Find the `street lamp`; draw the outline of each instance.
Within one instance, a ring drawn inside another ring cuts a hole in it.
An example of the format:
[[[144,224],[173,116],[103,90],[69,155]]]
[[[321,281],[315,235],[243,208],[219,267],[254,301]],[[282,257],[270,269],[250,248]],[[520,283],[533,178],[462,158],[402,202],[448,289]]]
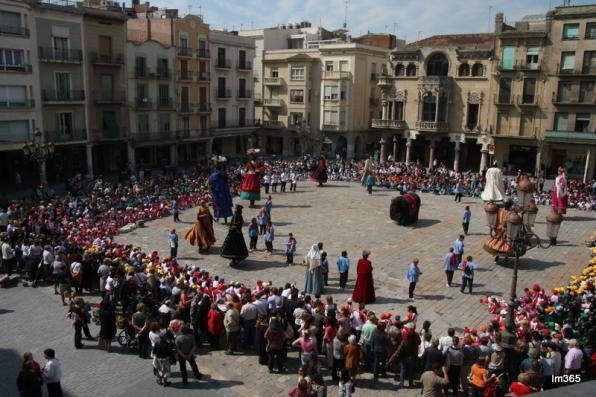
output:
[[[397,152],[398,138],[395,136],[394,135],[392,142],[393,140],[393,147],[392,154],[393,162],[397,162]]]
[[[385,162],[386,160],[386,146],[385,148],[386,143],[385,139],[382,137],[379,142],[380,146],[380,160],[381,162]]]
[[[53,155],[55,148],[53,142],[44,143],[43,134],[37,127],[33,135],[33,141],[28,141],[23,147],[23,154],[29,159],[37,162],[39,168],[40,182],[43,186],[47,184],[46,169],[46,161]]]

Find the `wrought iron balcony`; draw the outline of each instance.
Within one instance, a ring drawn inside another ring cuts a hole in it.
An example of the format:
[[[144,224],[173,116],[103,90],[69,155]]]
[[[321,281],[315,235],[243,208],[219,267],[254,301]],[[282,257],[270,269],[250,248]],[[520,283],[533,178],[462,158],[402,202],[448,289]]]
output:
[[[323,76],[324,79],[349,79],[351,76],[351,72],[345,71],[324,71]]]
[[[243,98],[244,100],[252,98],[252,94],[251,90],[238,90],[237,94],[237,98],[242,100]]]
[[[194,75],[192,71],[187,71],[178,71],[177,79],[180,81],[192,81]]]
[[[162,110],[174,109],[174,102],[172,98],[164,97],[159,97],[156,104],[157,105],[157,109]]]
[[[264,106],[273,107],[278,107],[282,106],[283,103],[282,100],[278,99],[267,98],[263,100],[263,104]]]
[[[47,139],[53,142],[59,143],[78,142],[87,140],[87,133],[86,129],[72,129],[68,130],[62,130],[46,131]]]
[[[200,81],[209,81],[210,79],[210,73],[208,72],[198,72],[197,75],[197,80]]]
[[[122,90],[120,91],[105,92],[99,91],[93,91],[92,93],[96,104],[101,105],[123,104],[126,102],[126,98],[125,91]]]
[[[209,49],[199,48],[197,51],[197,56],[198,58],[209,59],[210,57],[210,51]]]
[[[264,78],[264,84],[270,86],[278,86],[282,84],[282,79],[278,77],[268,77]]]
[[[193,51],[191,48],[185,47],[178,47],[177,52],[177,56],[180,57],[192,57]]]
[[[280,129],[284,127],[284,125],[282,121],[276,120],[263,120],[262,125],[263,128],[272,129]]]
[[[231,98],[231,90],[229,89],[216,89],[214,95],[216,99],[221,100],[226,100]]]
[[[9,101],[4,98],[0,100],[0,110],[8,110],[23,109],[27,109],[34,108],[35,106],[35,101],[31,99],[27,99],[20,101],[11,100]]]
[[[397,129],[402,130],[407,128],[407,125],[405,121],[401,120],[390,120],[376,119],[372,119],[372,128],[389,129]]]
[[[45,103],[60,103],[77,102],[81,102],[85,101],[85,90],[69,90],[71,91],[63,90],[42,90],[42,101]]]
[[[211,113],[212,111],[211,105],[208,103],[202,103],[198,105],[198,112],[201,113]]]
[[[417,121],[416,124],[416,129],[424,131],[439,132],[443,132],[448,131],[449,127],[449,124],[445,122],[441,122],[421,121]]]
[[[104,66],[119,67],[124,64],[124,59],[123,54],[99,54],[95,52],[91,52],[90,56],[92,64],[99,66]]]
[[[137,97],[134,102],[134,107],[138,110],[150,110],[153,108],[153,104],[151,98],[145,97]]]
[[[59,49],[44,47],[39,47],[39,58],[40,62],[72,63],[80,63],[82,60],[82,51],[77,49]]]
[[[232,66],[231,60],[229,59],[218,58],[216,61],[215,68],[220,69],[230,69],[232,68],[231,64]]]
[[[237,69],[240,71],[248,71],[252,70],[252,65],[250,61],[243,61],[245,62],[238,61],[237,64]]]

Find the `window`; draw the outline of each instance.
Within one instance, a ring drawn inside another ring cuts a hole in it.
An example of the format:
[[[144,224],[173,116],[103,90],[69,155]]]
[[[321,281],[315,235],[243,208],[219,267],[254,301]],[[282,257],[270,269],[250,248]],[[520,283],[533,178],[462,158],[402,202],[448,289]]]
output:
[[[524,80],[523,93],[523,103],[526,104],[532,104],[535,102],[536,80],[535,78],[527,78]]]
[[[348,61],[340,61],[339,64],[339,70],[342,72],[349,72],[349,68]]]
[[[149,131],[149,114],[147,113],[141,113],[137,114],[137,132],[140,134],[147,134]]]
[[[575,52],[569,51],[567,52],[563,52],[561,53],[561,57],[560,72],[563,73],[571,73],[574,71],[575,65]]]
[[[568,117],[569,117],[568,113],[557,112],[556,114],[555,112],[554,123],[554,129],[558,131],[567,131],[568,129]]]
[[[575,126],[574,131],[579,132],[589,132],[590,117],[590,113],[577,113],[576,116]]]
[[[149,102],[147,86],[146,84],[137,84],[136,88],[137,96],[137,100],[138,104],[146,104]]]
[[[56,72],[55,75],[55,81],[57,100],[71,100],[70,73]]]
[[[501,135],[508,135],[509,131],[509,117],[508,113],[498,113],[497,120],[497,133]]]
[[[225,95],[226,87],[226,78],[224,77],[218,77],[218,82],[217,86],[218,96],[222,97]]]
[[[135,75],[138,77],[142,77],[146,76],[146,58],[144,57],[136,57],[135,60]]]
[[[468,129],[469,130],[473,130],[477,127],[478,123],[479,109],[479,104],[468,104],[467,115],[467,121],[466,125]]]
[[[339,98],[339,91],[337,86],[324,86],[324,99],[327,100],[338,100]]]
[[[239,50],[239,64],[240,68],[245,69],[247,68],[246,55],[246,51],[244,50]]]
[[[0,49],[0,70],[4,70],[8,71],[15,70],[22,70],[24,66],[23,62],[24,58],[24,54],[23,50],[11,49]]]
[[[394,120],[403,121],[404,119],[404,102],[400,101],[396,101],[398,102],[394,102]]]
[[[11,121],[0,121],[0,141],[7,142],[24,142],[29,140],[29,122],[26,120],[15,120]]]
[[[594,98],[593,94],[594,88],[594,82],[590,81],[582,81],[580,84],[579,102],[584,103],[592,103]]]
[[[289,124],[292,126],[301,126],[303,122],[303,113],[290,113]]]
[[[272,68],[271,69],[271,77],[274,78],[279,78],[279,69],[278,67],[274,67]]]
[[[218,67],[223,67],[223,68],[227,67],[226,62],[226,49],[221,47],[220,46],[217,50],[217,63]]]
[[[71,112],[57,112],[56,115],[56,124],[57,130],[60,134],[65,135],[71,135],[73,131],[73,116]]]
[[[569,24],[564,24],[563,29],[563,37],[561,37],[565,40],[574,40],[579,38],[579,23],[571,23]]]
[[[498,103],[511,103],[511,91],[512,79],[510,78],[501,78],[499,84],[499,96]]]
[[[582,69],[582,73],[585,74],[595,74],[596,72],[596,51],[585,51],[584,54]]]
[[[407,66],[406,72],[406,76],[411,77],[412,77],[416,76],[417,72],[417,70],[416,65],[415,65],[411,63]]]
[[[188,47],[188,41],[187,37],[180,37],[179,40],[179,45],[181,49],[187,49]]]
[[[239,80],[239,87],[238,89],[240,98],[246,98],[248,95],[246,88],[246,79],[242,78],[240,79]]]
[[[109,74],[102,74],[101,77],[101,98],[105,100],[109,100],[113,99],[113,76]]]
[[[278,112],[274,111],[271,111],[270,116],[270,120],[275,121],[279,121],[279,116]]]
[[[69,49],[69,39],[66,37],[52,37],[52,41],[54,53],[58,55],[59,59],[64,59],[64,58],[68,59],[67,54],[67,53]]]
[[[436,96],[429,93],[424,96],[423,100],[423,104],[422,121],[427,122],[435,122],[436,114],[436,104],[437,100]]]
[[[533,136],[533,118],[534,120],[533,114],[529,113],[522,113],[520,119],[520,136],[529,137]]]
[[[162,77],[168,77],[168,59],[166,58],[159,58],[157,62],[157,71],[159,76]]]
[[[328,72],[333,72],[334,68],[334,62],[332,61],[326,61],[325,64],[325,71]]]
[[[400,63],[396,65],[395,70],[395,76],[400,77],[405,75],[405,68],[403,64]]]
[[[305,79],[305,68],[302,66],[298,67],[296,66],[292,66],[291,69],[291,80],[298,81],[306,80]]]
[[[587,23],[586,26],[585,38],[588,39],[596,39],[596,23]]]
[[[470,69],[469,64],[465,63],[463,63],[459,66],[458,71],[458,76],[462,77],[469,76],[470,74]]]
[[[295,38],[293,39],[288,39],[288,49],[297,49],[304,48],[304,39],[302,38]]]
[[[294,89],[290,90],[290,102],[293,103],[303,103],[304,101],[304,90],[300,89]]]
[[[247,125],[246,114],[246,108],[239,108],[238,111],[238,117],[239,127],[244,127]]]
[[[527,69],[531,69],[533,70],[538,69],[539,57],[539,47],[535,45],[528,45],[527,49],[526,58],[526,65]]]
[[[448,74],[449,64],[446,56],[442,53],[435,53],[430,56],[428,61],[427,68],[427,76],[447,76]]]
[[[120,134],[120,128],[117,120],[115,111],[102,111],[102,130],[105,137],[114,138],[118,138]]]
[[[515,46],[503,46],[502,48],[502,52],[501,69],[506,70],[512,70],[514,69],[515,61]]]
[[[27,93],[26,86],[0,86],[0,107],[14,107],[25,106],[27,102]]]
[[[190,130],[190,126],[189,117],[185,116],[186,117],[182,117],[181,122],[181,129],[187,134],[188,134]]]
[[[484,74],[484,68],[483,64],[479,63],[475,63],[472,68],[472,76],[477,77],[482,77]]]
[[[218,111],[218,128],[226,128],[226,108],[219,108]]]
[[[170,114],[168,113],[159,113],[159,131],[162,132],[170,132]]]
[[[2,11],[0,14],[0,33],[15,34],[22,34],[21,25],[21,17],[19,13],[8,12]]]
[[[336,126],[339,125],[338,112],[336,111],[324,111],[323,124],[326,125],[332,125]]]
[[[559,84],[558,88],[557,101],[560,102],[569,102],[571,101],[571,97],[572,83],[568,81],[560,81]]]

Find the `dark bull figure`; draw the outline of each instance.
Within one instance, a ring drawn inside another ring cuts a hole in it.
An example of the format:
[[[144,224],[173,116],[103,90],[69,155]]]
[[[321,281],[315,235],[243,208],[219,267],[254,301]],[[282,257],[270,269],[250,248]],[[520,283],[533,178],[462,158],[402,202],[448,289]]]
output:
[[[410,192],[397,197],[391,201],[390,210],[390,218],[400,225],[411,225],[418,221],[419,213],[421,202],[419,196],[415,193]]]

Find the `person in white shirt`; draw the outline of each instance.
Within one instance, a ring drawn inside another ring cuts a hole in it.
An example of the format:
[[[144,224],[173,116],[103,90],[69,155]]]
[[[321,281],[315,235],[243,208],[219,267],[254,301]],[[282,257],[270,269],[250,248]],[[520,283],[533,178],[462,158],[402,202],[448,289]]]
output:
[[[281,172],[280,179],[280,192],[286,192],[286,185],[288,181],[288,174],[285,170]]]
[[[266,173],[263,177],[263,185],[265,189],[265,194],[268,194],[271,181],[271,177],[269,173]]]
[[[298,178],[298,176],[296,172],[292,171],[290,174],[290,192],[294,191],[295,192],[296,190]]]
[[[583,353],[577,346],[577,339],[570,339],[568,343],[569,350],[565,356],[564,362],[565,364],[565,374],[570,375],[575,375],[581,373],[582,362],[583,358]]]
[[[0,209],[0,232],[6,232],[9,218],[8,214],[4,209]]]
[[[448,328],[448,335],[446,336],[442,336],[439,340],[439,344],[441,351],[445,354],[450,346],[452,345],[453,341],[453,336],[455,335],[455,331],[454,328]]]
[[[15,252],[11,244],[9,243],[8,238],[4,232],[0,239],[4,241],[1,246],[2,262],[2,266],[3,272],[9,275],[11,274],[16,260],[15,256]]]
[[[45,349],[44,352],[44,356],[47,361],[43,368],[42,373],[44,383],[47,385],[48,397],[62,397],[61,380],[62,374],[60,361],[55,357],[55,351],[52,349]]]

